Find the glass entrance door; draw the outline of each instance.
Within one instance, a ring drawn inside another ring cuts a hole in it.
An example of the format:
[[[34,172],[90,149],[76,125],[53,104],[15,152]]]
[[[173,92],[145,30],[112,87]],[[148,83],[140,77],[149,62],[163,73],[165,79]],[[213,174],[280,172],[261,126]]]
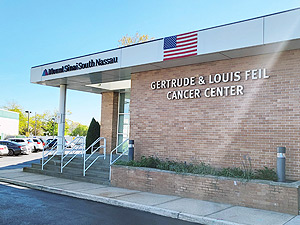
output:
[[[118,122],[118,126],[117,145],[119,145],[120,144],[128,138],[129,138],[129,134],[130,118],[130,109],[129,111],[130,103],[130,92],[126,92],[124,93],[120,93],[119,96],[119,105]]]

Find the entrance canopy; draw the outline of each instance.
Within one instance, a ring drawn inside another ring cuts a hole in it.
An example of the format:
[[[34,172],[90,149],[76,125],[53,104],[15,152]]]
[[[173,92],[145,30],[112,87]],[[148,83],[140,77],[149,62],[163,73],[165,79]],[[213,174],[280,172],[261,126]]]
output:
[[[300,8],[278,13],[233,23],[178,35],[162,38],[147,42],[82,56],[37,66],[31,68],[31,82],[39,84],[57,87],[61,85],[67,85],[68,89],[97,93],[126,89],[131,87],[130,79],[132,73],[140,72],[213,61],[230,59],[295,49],[300,49]]]

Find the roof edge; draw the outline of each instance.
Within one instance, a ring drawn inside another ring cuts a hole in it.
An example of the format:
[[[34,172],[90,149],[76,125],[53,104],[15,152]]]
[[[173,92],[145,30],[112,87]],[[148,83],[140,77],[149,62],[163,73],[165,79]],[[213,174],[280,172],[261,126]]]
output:
[[[123,49],[129,47],[157,41],[164,39],[162,38],[158,38],[156,39],[147,41],[139,43],[136,43],[131,45],[123,46],[111,49],[93,53],[88,54],[70,58],[66,59],[43,64],[31,67],[32,68],[48,65],[61,62],[70,60],[80,58],[97,54],[103,53],[120,49]],[[197,32],[202,31],[213,29],[226,26],[235,24],[249,21],[267,17],[276,15],[300,9],[300,7],[296,7],[298,8],[295,8],[278,12],[264,15],[247,19],[229,23],[201,29],[200,30],[196,30]],[[171,34],[170,36],[172,36]]]

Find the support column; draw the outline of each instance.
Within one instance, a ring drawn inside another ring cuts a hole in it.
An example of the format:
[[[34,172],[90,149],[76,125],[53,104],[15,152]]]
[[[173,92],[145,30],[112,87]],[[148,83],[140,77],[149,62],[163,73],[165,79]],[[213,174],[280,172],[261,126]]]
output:
[[[118,110],[118,99],[119,93],[115,92],[106,92],[102,94],[101,115],[101,119],[100,136],[106,138],[106,151],[108,155],[110,153],[112,149],[116,147],[117,136],[117,132]]]
[[[60,97],[59,108],[58,119],[57,117],[58,123],[58,140],[57,145],[58,155],[63,155],[63,151],[65,143],[64,132],[65,134],[65,123],[66,105],[66,85],[60,85]]]

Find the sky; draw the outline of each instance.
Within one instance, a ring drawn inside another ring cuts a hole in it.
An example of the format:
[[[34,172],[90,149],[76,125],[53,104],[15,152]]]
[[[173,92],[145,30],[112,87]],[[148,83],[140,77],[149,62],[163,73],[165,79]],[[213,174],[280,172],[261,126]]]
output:
[[[34,66],[88,54],[115,48],[119,46],[118,40],[127,34],[132,37],[137,31],[141,34],[147,34],[151,37],[160,38],[252,18],[300,7],[300,0],[154,0],[150,1],[132,0],[87,0],[83,1],[71,0],[50,0],[46,1],[40,0],[0,0],[0,94],[0,108],[12,102],[16,103],[26,110],[38,113],[58,110],[59,102],[59,88],[51,87],[30,83],[30,68]],[[71,113],[66,117],[73,121],[88,125],[93,117],[99,121],[101,108],[101,95],[82,92],[78,91],[68,90],[66,107]]]

